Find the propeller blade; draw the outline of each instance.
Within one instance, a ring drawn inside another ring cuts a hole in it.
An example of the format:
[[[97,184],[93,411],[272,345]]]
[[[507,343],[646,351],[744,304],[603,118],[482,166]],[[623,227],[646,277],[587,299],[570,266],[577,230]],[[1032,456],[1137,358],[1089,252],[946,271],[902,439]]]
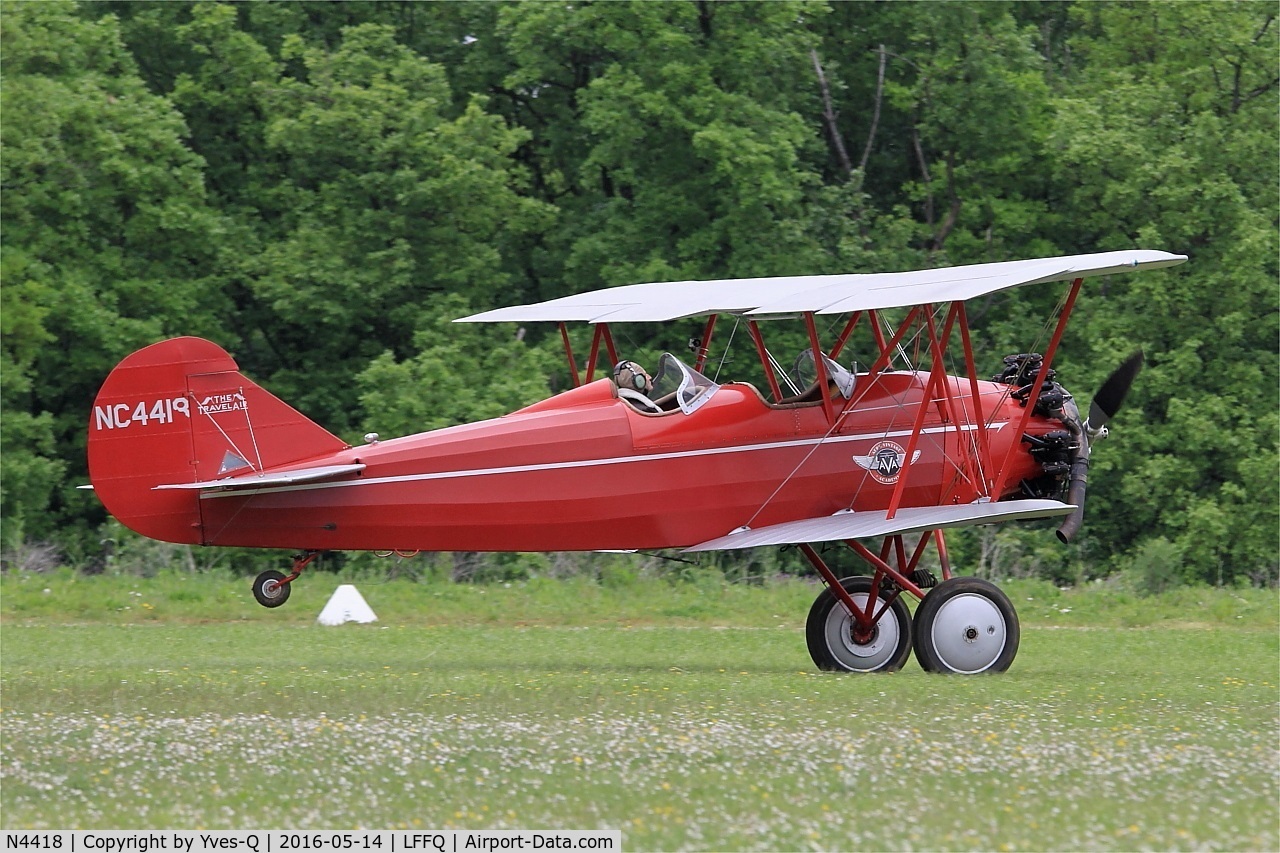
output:
[[[1143,352],[1139,350],[1127,359],[1109,375],[1093,398],[1087,423],[1091,430],[1101,429],[1117,413],[1124,401],[1134,380],[1142,368],[1144,360]]]
[[[1144,354],[1139,350],[1133,354],[1110,374],[1096,393],[1090,405],[1090,413],[1081,436],[1081,447],[1072,463],[1069,477],[1067,502],[1075,505],[1076,509],[1065,519],[1056,533],[1062,543],[1069,543],[1078,531],[1083,521],[1088,469],[1090,460],[1090,440],[1106,436],[1106,424],[1119,410],[1144,362]]]

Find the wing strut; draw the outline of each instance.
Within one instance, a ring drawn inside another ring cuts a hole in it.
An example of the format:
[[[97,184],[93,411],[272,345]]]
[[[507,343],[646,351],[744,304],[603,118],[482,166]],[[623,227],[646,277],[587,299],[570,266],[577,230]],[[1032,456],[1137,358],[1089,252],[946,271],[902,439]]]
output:
[[[576,361],[574,357],[570,340],[566,324],[559,321],[558,325],[567,359],[572,373],[574,388],[578,387],[582,384]]]
[[[911,308],[892,338],[880,347],[880,353],[870,368],[866,381],[860,384],[861,391],[855,391],[853,398],[847,401],[844,407],[821,440],[815,444],[757,509],[746,523],[748,528],[760,514],[805,464],[825,439],[835,432],[846,415],[854,410],[874,385],[874,380],[890,364],[893,347],[898,346],[910,330],[919,314],[921,307],[917,305]],[[769,356],[754,320],[747,320],[754,339],[776,400],[782,398],[769,364]],[[877,329],[874,322],[871,328]],[[877,334],[877,341],[882,339]]]
[[[831,359],[836,360],[846,344],[850,336],[856,327],[862,315],[862,311],[855,311],[845,325],[828,355]]]
[[[599,356],[601,342],[603,341],[609,360],[608,368],[611,369],[618,361],[617,351],[608,323],[599,323],[595,325],[585,370],[585,380],[582,376],[574,355],[567,327],[564,322],[558,322],[558,327],[560,332],[565,353],[572,374],[574,387],[579,387],[585,382],[589,383],[594,379]]]
[[[753,319],[748,319],[748,329],[754,343],[768,382],[775,403],[780,401],[783,397],[777,378],[772,365],[772,360],[763,341],[757,322]]]
[[[814,364],[816,372],[816,380],[820,390],[824,414],[828,423],[834,425],[836,421],[836,416],[831,395],[825,362],[820,356],[823,351],[818,338],[813,312],[804,312],[804,318],[805,324],[814,358]]]
[[[702,336],[695,347],[696,359],[693,369],[699,373],[703,372],[709,353],[711,340],[719,314],[709,314]]]
[[[1037,374],[1025,403],[1023,414],[1012,442],[998,471],[991,494],[1000,495],[1011,470],[1015,453],[1021,445],[1020,438],[1025,432],[1045,381],[1083,282],[1083,278],[1076,278],[1072,284],[1060,313],[1058,323],[1044,355],[1041,367]]]
[[[942,348],[939,344],[933,322],[932,306],[925,303],[922,307],[922,322],[929,334],[931,351],[931,369],[921,402],[918,408],[906,449],[900,473],[891,498],[887,513],[887,519],[893,519],[899,507],[912,464],[932,395],[937,394],[941,397],[947,396],[945,371],[942,355]],[[949,314],[943,338],[949,336],[951,322],[954,318],[954,308]],[[956,423],[958,431],[961,425]]]
[[[971,340],[966,307],[964,302],[958,302],[958,317],[966,368],[970,389],[970,398],[975,409],[972,421],[975,427],[976,437],[970,436],[969,442],[976,442],[976,446],[967,443],[971,450],[971,457],[974,463],[975,489],[979,494],[990,495],[989,485],[983,465],[984,460],[990,460],[990,451],[988,433],[988,425],[984,417],[976,370],[976,365]]]

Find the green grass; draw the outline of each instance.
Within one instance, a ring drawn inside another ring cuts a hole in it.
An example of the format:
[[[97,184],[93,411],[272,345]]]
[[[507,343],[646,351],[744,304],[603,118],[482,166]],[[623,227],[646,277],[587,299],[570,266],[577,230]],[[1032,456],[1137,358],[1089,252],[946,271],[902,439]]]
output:
[[[683,583],[647,578],[602,583],[581,577],[564,580],[538,579],[502,584],[459,584],[309,572],[295,584],[288,604],[274,611],[259,607],[249,593],[250,580],[219,572],[203,574],[170,572],[151,577],[120,575],[84,576],[65,571],[48,575],[20,573],[0,575],[0,618],[6,624],[39,623],[158,624],[243,621],[267,624],[311,624],[339,583],[355,583],[385,625],[540,625],[573,626],[626,625],[710,625],[740,627],[800,626],[820,586],[816,580],[778,579],[763,585],[727,584],[713,574]],[[1280,625],[1280,600],[1274,589],[1183,587],[1150,598],[1104,584],[1061,590],[1046,582],[1021,580],[1002,583],[1024,626],[1093,627],[1197,626],[1273,630]]]
[[[250,827],[621,828],[626,849],[1279,849],[1278,663],[1280,656],[1274,591],[1185,590],[1151,601],[1095,590],[1062,592],[1044,584],[1006,585],[1023,618],[1023,649],[1009,674],[974,678],[929,677],[913,662],[895,676],[850,677],[816,673],[806,655],[801,628],[814,588],[798,582],[752,587],[645,582],[609,587],[581,581],[490,587],[360,582],[380,622],[322,628],[312,621],[339,578],[309,576],[286,607],[270,612],[247,602],[247,582],[208,576],[136,578],[7,577],[0,581],[0,709],[3,827]]]

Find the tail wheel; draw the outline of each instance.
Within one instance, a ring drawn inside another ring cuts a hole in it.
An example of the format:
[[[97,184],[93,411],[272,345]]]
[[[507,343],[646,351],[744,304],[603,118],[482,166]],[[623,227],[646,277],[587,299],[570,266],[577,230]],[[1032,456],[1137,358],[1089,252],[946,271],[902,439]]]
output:
[[[911,615],[906,605],[899,596],[888,607],[867,636],[859,636],[854,618],[828,587],[818,595],[810,611],[806,626],[806,639],[811,657],[819,669],[830,671],[855,672],[886,672],[900,670],[911,652]],[[859,608],[865,608],[871,593],[872,579],[867,577],[850,577],[839,581]],[[880,603],[889,599],[883,588],[879,597]],[[877,611],[884,605],[876,604]]]
[[[1019,647],[1020,631],[1017,615],[1007,596],[993,584],[977,578],[965,577],[946,580],[930,591],[916,609],[913,641],[916,657],[922,668],[929,672],[969,674],[1006,671],[1012,663]]]
[[[280,583],[287,577],[283,573],[273,570],[263,572],[256,577],[253,586],[253,594],[258,603],[265,607],[272,608],[283,605],[289,598],[291,590],[291,585],[287,583]]]

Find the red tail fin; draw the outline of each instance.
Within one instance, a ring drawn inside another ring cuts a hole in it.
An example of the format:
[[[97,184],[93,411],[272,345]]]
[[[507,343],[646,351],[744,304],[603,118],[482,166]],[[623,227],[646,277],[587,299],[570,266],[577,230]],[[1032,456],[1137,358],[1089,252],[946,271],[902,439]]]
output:
[[[155,344],[129,355],[111,372],[97,396],[89,424],[88,453],[90,476],[96,493],[113,516],[138,533],[166,541],[195,544],[203,541],[198,493],[188,490],[155,490],[156,486],[205,481],[323,457],[346,448],[347,444],[239,373],[236,363],[220,346],[199,338],[182,337]]]

